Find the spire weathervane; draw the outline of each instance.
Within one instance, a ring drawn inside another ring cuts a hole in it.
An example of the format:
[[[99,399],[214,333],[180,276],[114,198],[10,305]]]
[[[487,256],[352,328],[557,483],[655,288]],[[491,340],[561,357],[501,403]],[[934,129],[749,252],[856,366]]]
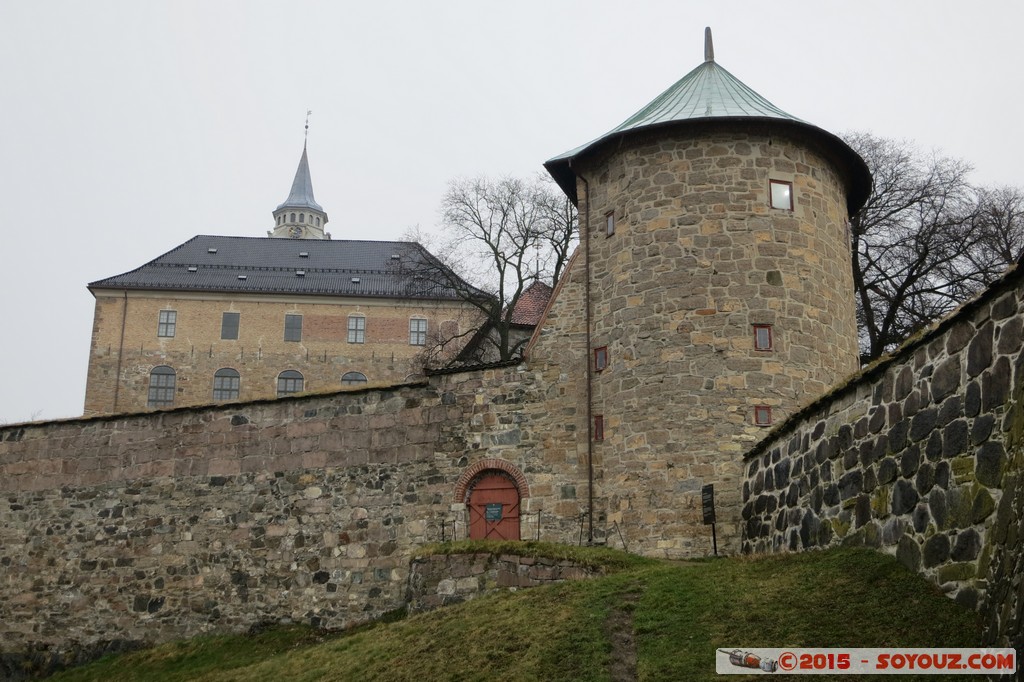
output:
[[[312,110],[307,110],[306,115],[305,123],[304,142],[304,147],[306,141],[308,141],[309,120],[309,116],[312,114]]]
[[[705,31],[705,62],[714,62],[714,53],[711,28],[706,26]]]

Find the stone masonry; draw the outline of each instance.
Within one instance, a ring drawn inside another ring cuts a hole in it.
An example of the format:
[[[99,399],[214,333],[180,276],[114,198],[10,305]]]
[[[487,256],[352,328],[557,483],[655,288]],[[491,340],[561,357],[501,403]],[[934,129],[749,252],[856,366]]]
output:
[[[470,553],[466,554],[432,555],[413,559],[410,568],[408,609],[412,612],[424,611],[463,602],[491,592],[535,587],[588,578],[599,574],[599,570],[591,569],[568,560],[510,555],[494,555],[486,553]]]
[[[0,590],[1,653],[32,650],[107,650],[111,642],[152,643],[212,631],[239,631],[264,621],[293,620],[336,629],[369,619],[404,605],[410,553],[425,542],[441,540],[442,528],[466,536],[465,504],[454,496],[471,466],[482,461],[498,462],[529,477],[530,490],[524,492],[522,521],[548,541],[570,541],[578,529],[579,503],[564,491],[581,488],[576,471],[544,461],[539,443],[523,426],[523,402],[539,402],[536,374],[515,365],[435,377],[427,383],[216,406],[5,427],[0,430]]]
[[[594,374],[592,414],[603,418],[604,440],[593,444],[598,517],[622,532],[631,551],[677,557],[707,554],[711,535],[701,521],[699,495],[702,484],[716,484],[719,543],[729,551],[740,549],[741,454],[766,432],[754,423],[754,406],[768,406],[777,421],[857,368],[857,349],[844,186],[828,159],[803,142],[777,134],[724,127],[633,137],[603,156],[586,159],[577,166],[582,228],[590,232],[569,272],[569,285],[557,292],[544,327],[529,352],[530,367],[559,367],[560,392],[547,396],[552,434],[574,414],[577,461],[585,467],[587,440],[585,373],[588,361],[584,296],[587,247],[591,257],[592,330],[589,348],[608,347],[609,367]],[[770,208],[769,179],[793,182],[794,210]],[[772,325],[772,350],[754,350],[754,324]],[[607,216],[615,218],[615,234],[607,235]]]
[[[984,613],[988,643],[1022,647],[1024,640],[1024,593],[1021,550],[1024,534],[1024,269],[1018,268],[988,292],[844,386],[808,406],[746,455],[747,477],[743,487],[744,551],[757,553],[791,551],[841,544],[867,545],[895,555],[906,567],[928,577],[959,602]]]

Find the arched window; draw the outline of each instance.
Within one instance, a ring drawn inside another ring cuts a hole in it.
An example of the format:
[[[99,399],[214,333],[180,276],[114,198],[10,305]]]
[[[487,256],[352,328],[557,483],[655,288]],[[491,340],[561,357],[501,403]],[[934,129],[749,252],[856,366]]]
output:
[[[295,213],[291,213],[290,216],[290,220],[291,222],[295,222],[296,218],[296,214]]]
[[[367,379],[364,374],[357,372],[349,372],[343,375],[342,380],[342,385],[353,385],[367,383]]]
[[[281,220],[282,216],[280,215],[278,216],[277,217],[277,225],[279,225],[281,224]]]
[[[173,406],[176,382],[176,374],[172,367],[166,366],[158,366],[151,369],[148,396],[148,407],[152,408],[169,407]]]
[[[299,216],[299,221],[300,223],[304,223],[305,222],[304,217],[305,219],[304,213],[300,213]]]
[[[318,228],[320,225],[320,217],[318,216],[316,216],[315,223]]]
[[[302,374],[294,370],[287,370],[280,373],[277,380],[277,396],[280,397],[304,391],[304,378]]]
[[[238,399],[240,391],[240,375],[238,371],[230,368],[223,368],[216,371],[214,376],[213,393],[214,401]]]

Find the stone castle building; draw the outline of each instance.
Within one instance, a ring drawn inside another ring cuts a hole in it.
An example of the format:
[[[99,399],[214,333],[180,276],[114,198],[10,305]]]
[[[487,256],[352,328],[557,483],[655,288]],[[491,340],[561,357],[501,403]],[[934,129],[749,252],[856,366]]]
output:
[[[528,383],[512,417],[517,430],[499,437],[510,449],[481,469],[471,456],[456,488],[452,522],[481,537],[521,537],[520,524],[545,512],[549,535],[602,542],[613,530],[637,552],[673,556],[703,555],[709,542],[698,503],[703,485],[716,487],[719,537],[727,549],[740,547],[742,454],[786,416],[858,368],[848,216],[867,199],[871,180],[865,164],[843,140],[779,109],[716,63],[708,31],[704,62],[611,132],[544,164],[579,210],[582,242],[541,313],[537,300],[529,323],[536,326],[523,354]],[[270,239],[199,236],[141,268],[89,285],[98,298],[86,414],[263,398],[363,381],[399,383],[408,377],[422,329],[465,323],[457,297],[444,290],[415,295],[388,264],[410,259],[408,244],[325,240],[326,212],[314,201],[305,148],[288,199],[277,208]]]
[[[402,264],[435,262],[419,244],[403,242],[332,240],[325,230],[329,216],[314,198],[305,145],[288,198],[273,211],[275,225],[266,238],[200,235],[132,271],[89,284],[96,301],[84,413],[88,415],[281,396],[299,392],[331,390],[346,385],[394,383],[422,373],[421,353],[429,346],[475,325],[478,318],[456,289],[438,284],[440,278],[419,279]],[[440,355],[459,349],[444,347]]]
[[[550,296],[538,287],[519,321],[535,327],[521,360],[434,371],[407,380],[396,365],[411,319],[448,320],[447,299],[393,297],[381,263],[405,255],[390,244],[320,240],[327,214],[313,204],[304,156],[294,196],[275,213],[277,239],[198,237],[140,269],[91,285],[98,300],[89,390],[111,376],[92,411],[117,413],[0,429],[0,652],[97,651],[285,620],[341,629],[406,605],[412,556],[424,543],[454,538],[533,538],[573,544],[586,540],[660,558],[706,556],[713,544],[701,511],[701,487],[713,484],[721,553],[792,551],[843,543],[886,550],[986,619],[985,642],[1024,642],[1024,275],[1020,268],[889,358],[858,373],[847,216],[864,204],[872,181],[862,160],[840,139],[777,108],[716,63],[708,34],[704,62],[610,133],[547,162],[547,169],[580,209],[581,244]],[[293,366],[317,389],[356,371],[393,383],[274,397],[283,373]],[[366,316],[364,349],[393,345],[396,367],[375,354],[352,360],[336,348],[358,313]],[[175,370],[174,406],[144,411],[159,365]],[[235,369],[242,380],[238,400],[209,404],[219,368]],[[287,340],[298,328],[285,316],[301,316],[301,341]],[[470,576],[450,579],[450,594]],[[344,272],[344,287],[326,275]]]

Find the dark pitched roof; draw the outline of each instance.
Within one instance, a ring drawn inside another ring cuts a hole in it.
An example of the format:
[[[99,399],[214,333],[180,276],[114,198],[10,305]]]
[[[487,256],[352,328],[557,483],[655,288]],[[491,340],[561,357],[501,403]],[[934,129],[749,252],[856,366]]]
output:
[[[199,235],[133,271],[89,283],[89,289],[113,289],[259,293],[404,298],[435,300],[461,300],[454,289],[402,270],[402,262],[433,263],[439,268],[445,268],[420,245],[412,242],[259,238]]]
[[[515,325],[536,326],[539,322],[549,301],[553,291],[552,287],[538,280],[533,283],[523,292],[512,311],[510,322]]]

